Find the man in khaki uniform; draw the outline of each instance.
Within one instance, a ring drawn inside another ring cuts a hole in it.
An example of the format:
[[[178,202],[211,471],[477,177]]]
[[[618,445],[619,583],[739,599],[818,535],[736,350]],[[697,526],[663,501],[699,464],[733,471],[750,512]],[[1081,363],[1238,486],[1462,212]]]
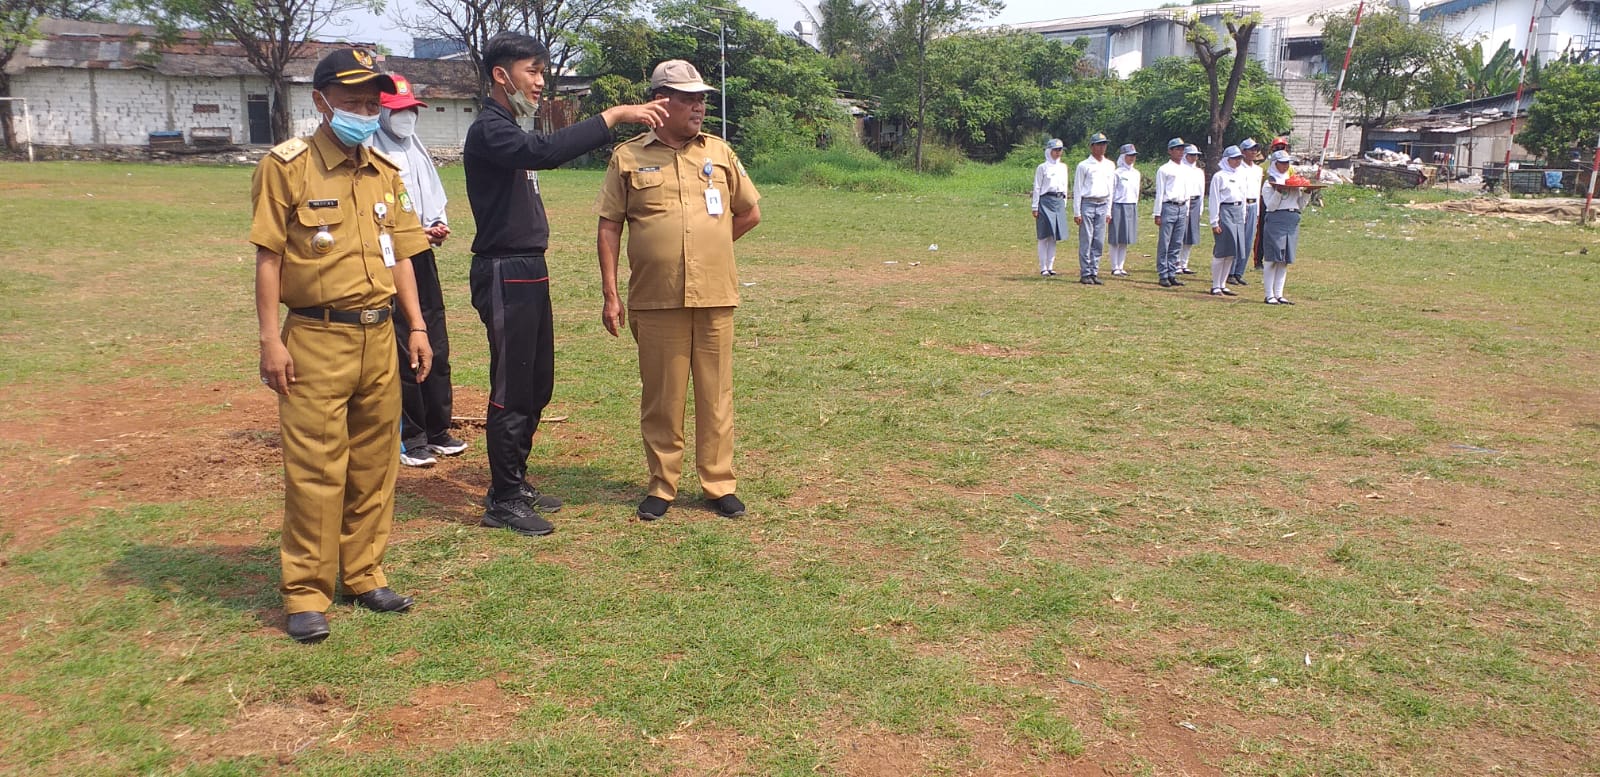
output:
[[[256,247],[256,304],[260,333],[262,383],[278,393],[285,470],[285,503],[281,545],[282,586],[289,635],[301,642],[318,642],[330,633],[324,615],[339,583],[353,602],[379,612],[402,612],[413,602],[389,589],[381,564],[391,526],[398,461],[400,400],[393,319],[395,297],[408,321],[423,322],[409,257],[427,250],[428,243],[393,160],[361,144],[377,129],[381,92],[394,93],[393,80],[375,71],[373,57],[363,50],[343,49],[327,55],[315,69],[313,103],[325,120],[311,136],[281,143],[259,163],[252,182],[253,216],[249,239]],[[427,374],[432,355],[426,328],[412,328],[407,346],[419,379]],[[280,302],[290,310],[280,332]]]
[[[707,93],[713,91],[689,62],[671,59],[656,66],[651,79],[651,98],[666,97],[668,114],[662,126],[615,147],[599,197],[597,246],[604,299],[602,321],[614,337],[626,320],[618,292],[618,263],[624,223],[630,231],[628,303],[642,378],[641,429],[650,477],[648,493],[636,512],[643,521],[662,518],[677,494],[684,449],[684,404],[691,374],[695,393],[696,464],[704,496],[717,514],[733,518],[744,514],[732,468],[733,438],[732,385],[733,311],[740,300],[732,244],[760,222],[759,194],[729,145],[701,131]]]

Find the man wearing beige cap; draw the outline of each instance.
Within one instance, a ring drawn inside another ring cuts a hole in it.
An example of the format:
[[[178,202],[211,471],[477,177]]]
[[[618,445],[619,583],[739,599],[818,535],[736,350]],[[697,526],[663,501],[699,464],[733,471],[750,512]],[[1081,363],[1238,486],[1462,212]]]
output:
[[[732,149],[718,138],[701,132],[707,93],[714,91],[688,61],[668,60],[655,67],[651,81],[651,98],[666,98],[668,115],[661,125],[615,147],[598,200],[597,248],[604,301],[601,323],[615,337],[626,322],[636,342],[642,383],[641,430],[650,478],[647,496],[636,509],[640,520],[661,519],[676,497],[684,450],[684,407],[690,377],[694,385],[696,464],[703,494],[710,508],[725,518],[743,516],[746,508],[737,496],[732,464],[733,442],[732,381],[733,313],[740,300],[732,245],[760,221],[759,194]],[[618,263],[624,224],[630,231],[627,318],[618,291]]]

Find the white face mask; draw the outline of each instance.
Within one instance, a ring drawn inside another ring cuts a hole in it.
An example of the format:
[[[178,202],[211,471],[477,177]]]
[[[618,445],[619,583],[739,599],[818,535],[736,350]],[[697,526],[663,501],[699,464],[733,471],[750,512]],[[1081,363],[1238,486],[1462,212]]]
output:
[[[396,112],[386,112],[386,123],[389,133],[399,139],[407,139],[414,135],[417,122],[419,117],[417,111],[408,109]]]

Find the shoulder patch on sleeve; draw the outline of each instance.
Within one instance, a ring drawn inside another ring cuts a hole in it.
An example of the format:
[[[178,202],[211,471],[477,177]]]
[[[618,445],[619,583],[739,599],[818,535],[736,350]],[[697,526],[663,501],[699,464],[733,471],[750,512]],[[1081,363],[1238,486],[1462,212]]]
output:
[[[368,146],[367,151],[376,159],[381,161],[396,170],[400,169],[400,165],[390,156],[386,153],[372,146]]]
[[[284,162],[290,161],[308,149],[308,145],[304,139],[300,138],[293,138],[274,147],[271,151],[272,154]]]

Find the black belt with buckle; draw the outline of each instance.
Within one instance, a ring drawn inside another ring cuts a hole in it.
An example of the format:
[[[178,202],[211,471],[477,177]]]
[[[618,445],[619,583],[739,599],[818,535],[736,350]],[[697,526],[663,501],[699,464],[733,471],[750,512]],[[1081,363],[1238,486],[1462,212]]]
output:
[[[389,320],[393,313],[393,307],[348,311],[329,308],[310,307],[306,308],[291,308],[290,313],[304,317],[334,323],[368,325],[377,325]]]
[[[1245,202],[1248,204],[1255,204],[1259,201],[1256,199],[1247,199]]]

